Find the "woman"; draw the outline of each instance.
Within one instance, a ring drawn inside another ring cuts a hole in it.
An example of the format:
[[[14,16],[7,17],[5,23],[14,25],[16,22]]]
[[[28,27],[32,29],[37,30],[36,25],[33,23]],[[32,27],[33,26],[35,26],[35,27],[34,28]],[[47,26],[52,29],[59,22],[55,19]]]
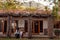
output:
[[[19,28],[18,28],[15,33],[16,38],[19,38],[20,36],[19,37],[20,33]]]
[[[23,31],[20,31],[20,37],[21,39],[23,35]]]

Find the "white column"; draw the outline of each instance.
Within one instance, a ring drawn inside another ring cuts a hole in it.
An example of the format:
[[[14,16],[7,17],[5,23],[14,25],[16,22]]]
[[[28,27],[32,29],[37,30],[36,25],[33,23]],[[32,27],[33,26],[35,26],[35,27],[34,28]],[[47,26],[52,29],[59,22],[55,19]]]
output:
[[[21,28],[19,27],[24,27],[25,23],[26,22],[22,19],[21,18],[18,22],[18,27]]]
[[[43,20],[43,29],[47,29],[48,27],[48,21],[47,20]]]

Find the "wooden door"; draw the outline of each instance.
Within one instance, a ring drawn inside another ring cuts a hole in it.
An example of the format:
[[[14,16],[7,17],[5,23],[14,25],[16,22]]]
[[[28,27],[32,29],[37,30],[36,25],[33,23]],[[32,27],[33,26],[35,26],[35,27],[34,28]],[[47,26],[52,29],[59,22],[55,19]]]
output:
[[[11,33],[15,33],[18,27],[18,20],[14,20],[12,24],[12,26]]]
[[[3,33],[6,34],[7,32],[7,20],[4,20],[3,25]]]
[[[4,31],[3,27],[4,29],[3,24],[4,22],[1,20],[0,21],[0,32],[3,32]]]
[[[32,33],[34,34],[38,34],[40,31],[40,25],[38,24],[40,24],[38,20],[34,20],[32,23]]]
[[[34,34],[38,34],[43,32],[43,21],[41,20],[33,20],[32,23],[32,33]]]

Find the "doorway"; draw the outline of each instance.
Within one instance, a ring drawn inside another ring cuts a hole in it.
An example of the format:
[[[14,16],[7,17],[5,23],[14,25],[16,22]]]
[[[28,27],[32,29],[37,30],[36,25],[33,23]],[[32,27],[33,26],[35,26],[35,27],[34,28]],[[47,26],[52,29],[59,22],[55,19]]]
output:
[[[7,21],[5,19],[4,24],[4,29],[3,33],[6,34],[7,30]]]
[[[2,32],[3,28],[3,27],[2,24],[3,26],[1,19],[0,21],[0,32]]]
[[[32,25],[32,33],[34,34],[38,34],[43,32],[43,20],[33,20]]]

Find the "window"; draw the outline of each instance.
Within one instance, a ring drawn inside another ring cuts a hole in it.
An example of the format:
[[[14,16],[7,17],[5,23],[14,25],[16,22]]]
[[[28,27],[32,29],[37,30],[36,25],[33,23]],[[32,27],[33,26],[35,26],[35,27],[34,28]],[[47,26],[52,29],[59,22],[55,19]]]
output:
[[[28,32],[28,22],[29,21],[25,20],[25,32]]]
[[[60,28],[60,22],[55,24],[54,23],[54,28]]]
[[[7,31],[7,21],[4,21],[4,33],[8,32]]]
[[[39,29],[38,31],[39,25],[39,21],[34,21],[34,29],[35,33],[39,33]]]
[[[18,28],[18,20],[15,20],[16,26],[17,30]]]
[[[60,0],[57,0],[59,1],[60,1]]]
[[[0,19],[0,32],[2,32],[2,27],[1,24],[2,26],[1,22],[2,23]]]
[[[43,32],[43,21],[40,21],[40,32]]]

